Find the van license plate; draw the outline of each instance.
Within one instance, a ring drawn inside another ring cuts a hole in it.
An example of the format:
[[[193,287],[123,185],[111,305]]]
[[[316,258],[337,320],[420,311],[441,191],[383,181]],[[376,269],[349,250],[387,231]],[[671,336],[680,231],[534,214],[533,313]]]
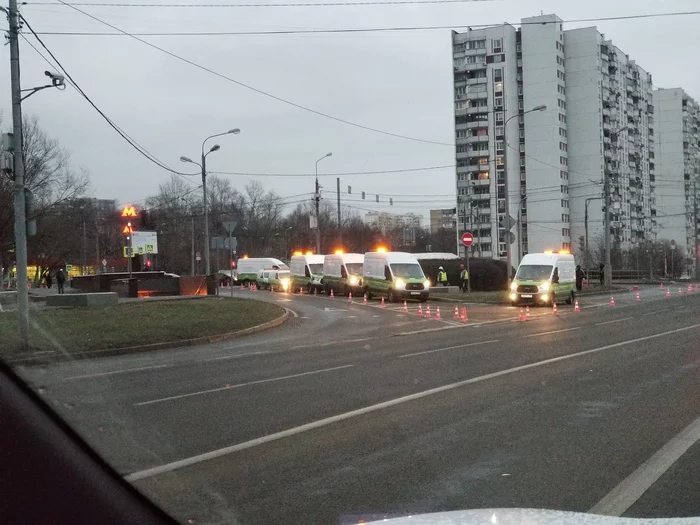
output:
[[[533,297],[531,294],[527,294],[526,296],[525,294],[520,296],[523,298],[525,298],[529,299]]]
[[[411,292],[411,295],[420,295],[420,292],[418,291],[415,291]]]

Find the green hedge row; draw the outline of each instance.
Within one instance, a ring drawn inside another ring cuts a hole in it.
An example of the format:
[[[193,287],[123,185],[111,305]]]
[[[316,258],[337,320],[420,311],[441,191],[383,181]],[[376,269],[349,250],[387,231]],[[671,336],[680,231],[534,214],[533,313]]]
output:
[[[490,259],[480,259],[472,258],[470,261],[470,273],[471,289],[475,291],[493,291],[504,290],[507,285],[506,262]],[[460,276],[460,264],[464,264],[466,269],[466,261],[454,259],[452,260],[442,260],[432,259],[430,260],[419,260],[420,264],[424,272],[434,286],[437,282],[438,267],[442,266],[446,270],[448,277],[448,281],[450,285],[459,286]]]

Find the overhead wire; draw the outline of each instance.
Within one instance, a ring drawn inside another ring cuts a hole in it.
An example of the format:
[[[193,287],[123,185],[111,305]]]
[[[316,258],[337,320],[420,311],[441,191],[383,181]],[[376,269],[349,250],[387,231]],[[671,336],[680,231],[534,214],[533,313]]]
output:
[[[390,0],[388,1],[323,2],[316,3],[304,2],[295,2],[262,4],[258,3],[240,4],[203,4],[149,3],[124,3],[110,2],[106,3],[90,2],[70,2],[71,5],[87,7],[151,8],[155,7],[160,8],[255,8],[259,7],[266,8],[293,7],[334,7],[381,6],[422,5],[459,4],[463,3],[484,2],[494,0]],[[46,6],[61,5],[57,2],[31,2],[31,5],[42,5]]]

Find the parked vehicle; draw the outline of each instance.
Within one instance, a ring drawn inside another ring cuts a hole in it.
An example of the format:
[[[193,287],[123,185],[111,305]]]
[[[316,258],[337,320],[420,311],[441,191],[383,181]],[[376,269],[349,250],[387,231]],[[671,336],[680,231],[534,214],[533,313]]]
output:
[[[325,256],[323,266],[323,288],[328,295],[332,289],[336,294],[347,295],[350,293],[357,296],[362,295],[364,291],[363,284],[363,272],[364,254],[347,253],[349,254],[338,253]]]
[[[289,270],[289,267],[280,260],[275,258],[242,258],[238,260],[238,282],[247,286],[251,282],[256,282],[260,271],[266,269],[274,269]]]
[[[290,264],[290,271],[293,285],[292,286],[294,291],[304,288],[308,293],[312,293],[314,289],[322,290],[322,279],[324,275],[324,256],[311,254],[303,255],[299,253],[292,256]]]
[[[519,266],[515,277],[511,284],[510,301],[512,305],[525,304],[538,304],[551,305],[557,301],[564,301],[569,305],[575,300],[575,263],[574,256],[567,251],[555,252],[551,252],[527,254],[523,258]]]
[[[430,282],[426,277],[418,261],[412,254],[400,252],[370,252],[365,254],[363,268],[363,287],[369,298],[376,296],[386,296],[390,302],[400,299],[417,299],[424,303],[429,297]]]

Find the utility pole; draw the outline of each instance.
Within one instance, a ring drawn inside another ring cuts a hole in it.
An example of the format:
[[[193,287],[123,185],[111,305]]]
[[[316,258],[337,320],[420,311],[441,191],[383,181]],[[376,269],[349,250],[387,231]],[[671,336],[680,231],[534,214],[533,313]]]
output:
[[[194,215],[192,215],[191,220],[191,274],[192,276],[196,275],[195,266],[195,224]]]
[[[205,275],[210,275],[210,258],[209,235],[208,212],[206,176],[206,157],[202,148],[201,163],[201,169],[204,210],[204,241],[205,245],[204,249],[205,255]]]
[[[320,219],[319,215],[320,203],[320,190],[317,175],[316,173],[315,186],[315,206],[316,228],[316,253],[319,254],[321,253],[320,242]]]
[[[87,241],[86,226],[86,222],[84,219],[82,224],[83,228],[83,269],[82,271],[83,275],[87,275]]]
[[[340,179],[338,176],[337,181],[337,207],[338,221],[339,243],[342,249],[343,238],[342,235],[341,217],[340,194]]]
[[[14,206],[15,251],[17,274],[17,297],[20,338],[22,349],[27,349],[29,342],[28,286],[27,263],[27,246],[25,204],[25,192],[22,123],[19,48],[18,40],[19,28],[19,16],[17,4],[17,0],[9,0],[9,10],[8,15],[9,27],[10,64],[12,111],[14,138],[13,142]]]

